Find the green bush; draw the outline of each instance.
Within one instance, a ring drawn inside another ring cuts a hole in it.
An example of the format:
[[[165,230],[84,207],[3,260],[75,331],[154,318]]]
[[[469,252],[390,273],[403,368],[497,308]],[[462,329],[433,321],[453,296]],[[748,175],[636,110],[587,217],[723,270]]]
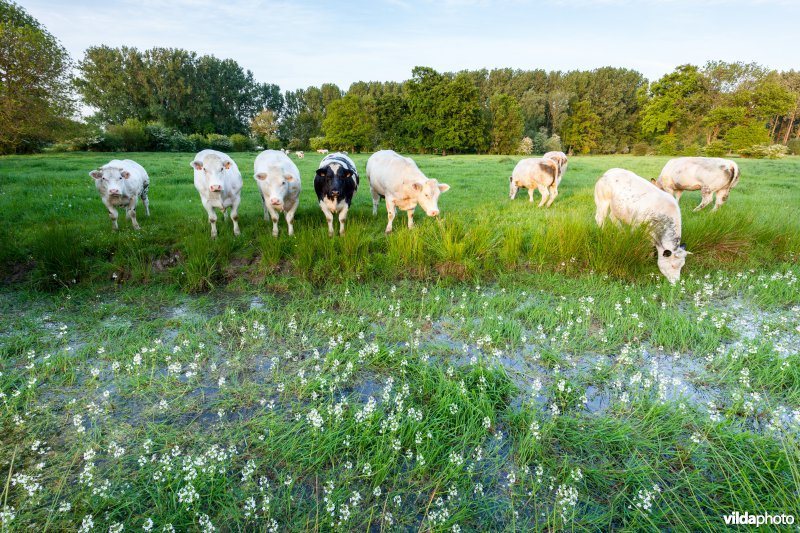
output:
[[[153,151],[168,151],[172,149],[172,139],[174,134],[174,130],[157,122],[152,122],[147,124],[144,128],[145,133],[147,137],[147,149]]]
[[[230,135],[230,140],[232,145],[233,151],[238,152],[252,151],[255,146],[254,140],[249,137],[242,134],[237,134]]]
[[[142,151],[147,149],[148,143],[148,137],[146,133],[144,124],[140,121],[136,119],[127,119],[122,125],[109,125],[106,132],[106,143],[110,146],[112,150],[127,151]]]
[[[189,134],[188,139],[193,145],[193,151],[198,151],[212,147],[207,137],[199,133]]]
[[[170,140],[170,151],[177,152],[192,152],[196,151],[196,146],[194,140],[189,136],[177,131],[174,131]]]
[[[766,145],[770,142],[769,133],[763,123],[755,122],[748,123],[750,124],[736,126],[730,129],[725,136],[725,140],[729,143],[732,151],[739,153],[743,149],[748,149],[757,145]]]
[[[309,138],[309,145],[312,150],[326,149],[326,139],[323,135]]]
[[[287,148],[291,150],[302,150],[304,147],[302,140],[297,138],[294,138],[289,141]]]
[[[651,147],[646,143],[641,142],[634,144],[631,151],[632,155],[637,156],[645,156],[651,153]]]
[[[541,128],[532,138],[533,142],[533,149],[532,153],[542,154],[546,152],[545,145],[548,139],[547,132],[545,128]]]
[[[800,138],[796,138],[789,141],[787,146],[788,150],[791,155],[800,155]]]
[[[674,134],[665,134],[659,138],[659,141],[657,153],[660,155],[673,155],[678,153],[679,149],[679,144],[677,136]]]
[[[551,135],[544,144],[544,152],[555,151],[562,151],[562,145],[560,136],[556,134]]]
[[[783,157],[787,154],[788,150],[787,146],[781,144],[767,145],[756,145],[746,148],[741,149],[737,152],[743,157],[750,158],[757,158],[778,159]]]
[[[233,144],[230,138],[224,135],[214,134],[208,134],[207,139],[211,149],[212,149],[224,152],[231,151],[233,150]]]
[[[715,140],[708,144],[703,148],[703,155],[710,157],[720,157],[728,153],[729,148],[728,143],[722,140]]]

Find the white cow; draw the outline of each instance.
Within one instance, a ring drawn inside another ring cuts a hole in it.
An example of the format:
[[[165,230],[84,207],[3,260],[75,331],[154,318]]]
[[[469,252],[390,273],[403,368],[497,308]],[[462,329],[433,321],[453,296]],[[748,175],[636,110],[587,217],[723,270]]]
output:
[[[316,149],[317,153],[322,154],[328,154],[329,152],[329,150],[325,149]]]
[[[607,215],[616,223],[620,221],[633,225],[647,223],[658,254],[658,266],[663,275],[673,284],[678,281],[688,253],[681,241],[681,213],[677,200],[667,193],[632,172],[618,168],[612,168],[600,177],[595,186],[596,219],[597,225],[602,226]]]
[[[559,171],[559,163],[552,159],[538,158],[528,158],[520,160],[515,167],[509,180],[509,198],[514,199],[520,187],[528,188],[529,201],[533,203],[534,189],[538,189],[541,195],[541,200],[537,207],[542,207],[545,203],[548,208],[558,195]]]
[[[238,209],[241,199],[241,190],[243,186],[242,176],[236,164],[227,154],[213,150],[208,149],[198,152],[191,163],[194,173],[194,184],[200,195],[202,204],[208,214],[208,219],[211,226],[211,237],[216,239],[217,233],[215,208],[223,212],[223,217],[227,218],[227,209],[231,208],[230,217],[232,221],[234,234],[238,236],[240,232],[238,221]]]
[[[146,215],[150,216],[148,195],[149,183],[149,176],[143,167],[134,161],[130,160],[113,160],[98,169],[90,172],[90,176],[95,180],[96,189],[100,194],[102,202],[108,210],[112,223],[113,230],[118,230],[118,217],[117,206],[125,207],[127,216],[136,230],[140,229],[136,216],[136,207],[138,198],[142,199],[145,207]]]
[[[440,194],[451,189],[448,184],[440,183],[435,179],[429,179],[423,174],[412,159],[402,156],[391,150],[383,150],[375,153],[367,160],[366,171],[373,200],[373,215],[377,214],[378,205],[381,197],[385,198],[388,217],[388,222],[385,232],[389,234],[392,230],[392,225],[397,206],[408,213],[408,228],[413,227],[413,213],[418,203],[428,216],[439,216],[438,199]]]
[[[295,212],[299,204],[299,197],[301,189],[301,183],[299,170],[293,161],[285,154],[277,150],[267,150],[260,153],[254,162],[254,177],[261,192],[265,221],[269,215],[273,223],[273,236],[277,237],[279,233],[278,225],[279,213],[284,212],[289,235],[293,235],[293,221]]]
[[[302,151],[296,151],[295,153],[299,160],[304,158],[304,152]]]
[[[565,153],[558,151],[551,151],[546,153],[541,157],[544,159],[551,159],[557,162],[559,167],[559,171],[557,179],[557,184],[560,185],[561,180],[566,170],[568,163],[568,159]]]
[[[684,191],[701,190],[702,197],[701,202],[693,211],[699,211],[712,202],[714,194],[716,193],[716,202],[712,210],[717,210],[727,199],[731,189],[737,185],[740,177],[740,172],[737,164],[730,160],[719,158],[697,157],[682,157],[669,160],[661,172],[658,179],[651,181],[660,189],[674,195],[678,201]]]

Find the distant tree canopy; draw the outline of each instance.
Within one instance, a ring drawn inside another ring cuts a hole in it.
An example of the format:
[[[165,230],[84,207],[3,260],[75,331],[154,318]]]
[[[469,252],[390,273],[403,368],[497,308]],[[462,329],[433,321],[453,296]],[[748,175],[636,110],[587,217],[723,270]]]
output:
[[[70,57],[60,43],[18,4],[4,0],[0,0],[0,153],[29,152],[55,139],[61,131],[69,128],[74,107],[69,85]]]
[[[777,72],[754,63],[711,61],[702,66],[682,65],[651,83],[635,70],[607,67],[586,71],[517,70],[506,68],[449,73],[418,65],[406,82],[357,81],[346,91],[331,83],[282,92],[277,85],[259,82],[233,59],[220,59],[180,49],[155,48],[143,51],[131,47],[90,46],[78,66],[76,78],[70,79],[71,61],[65,49],[33,18],[14,2],[0,0],[0,152],[30,151],[56,139],[71,139],[73,149],[134,149],[191,150],[200,146],[255,146],[365,150],[391,148],[399,151],[433,153],[538,153],[561,148],[574,153],[626,153],[636,145],[636,152],[703,154],[744,153],[756,146],[772,144],[800,145],[800,71]],[[74,90],[95,113],[89,123],[102,127],[78,137],[77,123],[69,118],[75,109]],[[249,133],[248,139],[222,137]]]
[[[277,85],[257,83],[250,71],[245,71],[232,59],[221,60],[212,56],[198,56],[193,52],[177,49],[155,48],[142,52],[134,48],[90,47],[78,66],[80,74],[75,84],[84,102],[97,110],[97,117],[102,123],[119,124],[128,119],[137,119],[144,122],[156,121],[185,133],[199,132],[204,133],[216,132],[221,134],[246,133],[253,118],[265,108],[280,113],[283,107],[283,98]]]

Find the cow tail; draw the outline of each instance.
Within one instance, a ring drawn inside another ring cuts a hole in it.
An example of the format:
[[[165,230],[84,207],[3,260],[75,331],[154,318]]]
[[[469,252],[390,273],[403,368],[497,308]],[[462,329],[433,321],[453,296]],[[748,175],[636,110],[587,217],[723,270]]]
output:
[[[551,185],[557,183],[560,171],[558,162],[555,161],[551,159],[548,159],[548,163],[549,162],[552,169],[553,183],[552,181]]]
[[[148,197],[149,181],[144,181],[144,182],[142,190],[140,194],[140,198],[144,201],[147,201]]]
[[[730,170],[730,188],[734,187],[738,184],[740,176],[740,169],[736,163],[732,163]]]

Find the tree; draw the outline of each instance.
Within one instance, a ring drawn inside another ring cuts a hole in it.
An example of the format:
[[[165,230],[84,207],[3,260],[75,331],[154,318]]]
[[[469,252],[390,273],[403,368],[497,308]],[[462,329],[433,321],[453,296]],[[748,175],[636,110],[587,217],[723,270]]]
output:
[[[644,94],[641,104],[641,129],[643,133],[651,135],[668,133],[675,134],[679,131],[688,133],[699,128],[702,118],[706,113],[710,105],[706,80],[697,67],[692,65],[683,65],[676,68],[674,72],[668,74],[650,85],[648,92]]]
[[[348,94],[342,98],[331,102],[327,110],[327,115],[323,122],[322,128],[325,135],[326,143],[334,149],[349,149],[354,152],[369,145],[373,128],[370,117],[363,108],[363,100],[360,96]]]
[[[491,152],[498,154],[511,154],[519,147],[519,143],[523,133],[524,122],[522,112],[519,104],[515,98],[504,94],[499,94],[492,97],[489,102],[489,107],[491,118]]]
[[[32,151],[43,143],[53,140],[60,129],[67,126],[74,109],[69,76],[71,61],[67,52],[54,37],[18,4],[4,0],[0,0],[0,153],[8,153]]]
[[[262,109],[252,120],[250,124],[250,132],[258,139],[261,144],[266,145],[268,141],[272,140],[275,138],[278,128],[276,113],[269,109]]]
[[[566,119],[562,130],[564,142],[570,151],[576,151],[582,154],[586,154],[596,147],[601,134],[601,130],[600,117],[592,111],[589,102],[585,101],[580,101],[571,106],[571,114]]]

